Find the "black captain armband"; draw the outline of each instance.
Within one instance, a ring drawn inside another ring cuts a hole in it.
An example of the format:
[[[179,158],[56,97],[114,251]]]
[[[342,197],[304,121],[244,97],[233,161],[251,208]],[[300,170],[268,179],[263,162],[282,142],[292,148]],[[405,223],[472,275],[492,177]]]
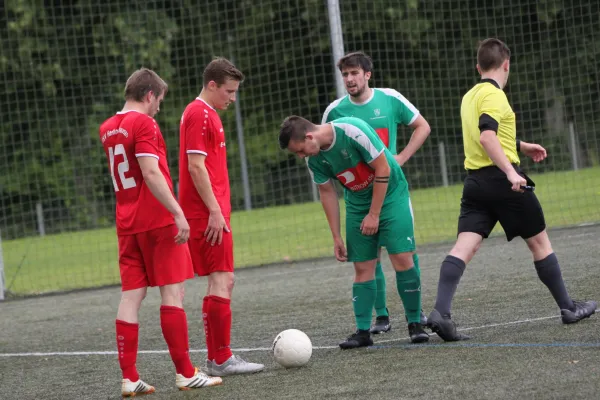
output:
[[[388,183],[389,181],[389,176],[376,176],[375,178],[375,182],[378,183]]]
[[[516,140],[516,148],[517,152],[520,152],[521,144],[521,140],[517,139]]]
[[[485,131],[489,130],[493,131],[497,133],[499,124],[496,120],[489,115],[485,113],[483,113],[480,117],[478,126],[481,133]]]

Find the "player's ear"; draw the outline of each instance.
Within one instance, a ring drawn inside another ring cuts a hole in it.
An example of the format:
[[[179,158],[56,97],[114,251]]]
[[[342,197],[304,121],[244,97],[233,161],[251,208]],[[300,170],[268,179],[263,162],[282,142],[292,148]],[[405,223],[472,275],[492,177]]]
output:
[[[213,91],[218,87],[217,83],[213,80],[211,80],[210,82],[209,80],[208,86],[207,84],[209,90],[212,91]]]
[[[154,94],[152,90],[148,91],[144,97],[144,102],[151,103],[154,96]]]
[[[504,61],[502,66],[504,71],[507,72],[509,71],[510,65],[510,60],[508,59]]]
[[[476,64],[476,68],[479,74],[481,75],[482,73],[481,69],[479,65],[480,64]]]
[[[367,81],[371,78],[372,72],[368,71],[370,72],[365,72],[365,78]]]

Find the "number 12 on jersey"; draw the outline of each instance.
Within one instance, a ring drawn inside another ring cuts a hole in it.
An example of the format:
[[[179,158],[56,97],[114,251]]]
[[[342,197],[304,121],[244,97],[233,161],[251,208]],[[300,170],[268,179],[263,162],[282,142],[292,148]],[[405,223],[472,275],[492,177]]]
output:
[[[115,156],[119,155],[123,155],[123,161],[118,164],[118,173],[123,189],[129,189],[135,187],[136,185],[135,179],[132,177],[125,177],[125,173],[129,171],[129,164],[125,149],[123,144],[118,144],[114,147],[109,147],[108,149],[111,175],[114,188],[115,192],[119,192],[119,188],[115,176]]]

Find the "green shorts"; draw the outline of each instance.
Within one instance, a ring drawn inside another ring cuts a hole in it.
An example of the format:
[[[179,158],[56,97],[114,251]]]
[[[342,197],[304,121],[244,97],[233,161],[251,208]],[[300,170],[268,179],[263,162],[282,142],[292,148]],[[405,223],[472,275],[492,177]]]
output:
[[[359,262],[371,260],[378,258],[379,247],[386,247],[388,254],[395,254],[409,252],[414,252],[416,248],[416,244],[414,236],[414,222],[412,209],[410,198],[403,198],[387,206],[381,212],[378,231],[375,235],[367,236],[362,234],[360,228],[362,221],[369,211],[367,210],[363,213],[347,212],[346,217],[346,244],[348,255],[348,260],[352,262]]]

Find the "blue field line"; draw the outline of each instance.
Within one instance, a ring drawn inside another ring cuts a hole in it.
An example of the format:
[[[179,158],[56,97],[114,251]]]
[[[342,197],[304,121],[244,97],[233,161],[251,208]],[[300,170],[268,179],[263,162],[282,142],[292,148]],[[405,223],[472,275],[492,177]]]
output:
[[[576,342],[572,343],[477,343],[460,342],[456,343],[426,344],[407,344],[385,345],[378,345],[370,346],[369,349],[387,349],[394,348],[411,349],[434,348],[566,348],[570,347],[583,348],[591,348],[600,347],[600,342],[596,343],[580,343]]]

